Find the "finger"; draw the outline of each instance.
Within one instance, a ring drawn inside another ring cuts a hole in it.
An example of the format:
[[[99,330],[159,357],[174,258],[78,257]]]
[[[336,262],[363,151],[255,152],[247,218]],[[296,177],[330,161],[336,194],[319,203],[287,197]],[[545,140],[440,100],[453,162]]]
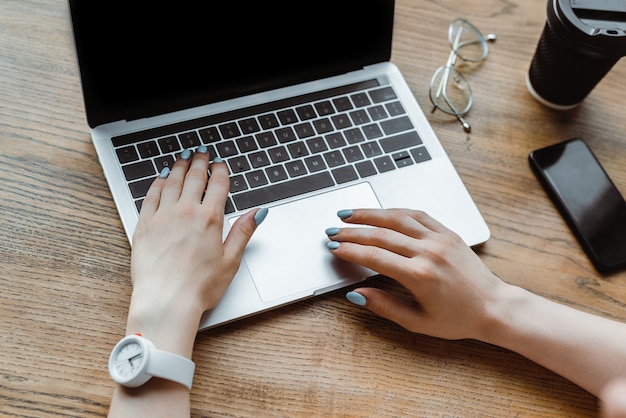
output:
[[[418,254],[420,246],[420,241],[404,234],[390,229],[374,227],[375,228],[365,228],[350,227],[346,228],[330,228],[326,231],[330,239],[334,241],[356,243],[362,245],[379,247],[406,257],[412,257]]]
[[[184,150],[174,164],[166,181],[163,187],[161,195],[161,200],[162,204],[171,204],[175,203],[179,200],[183,187],[186,174],[189,168],[191,158],[193,153],[189,150]]]
[[[430,230],[439,233],[444,233],[451,232],[451,230],[434,218],[427,213],[423,211],[417,210],[410,210],[409,212],[411,217],[424,226]]]
[[[414,289],[415,277],[420,277],[419,264],[418,259],[411,259],[382,248],[357,244],[356,243],[331,241],[327,244],[334,255],[340,259],[364,266],[379,273],[392,278],[397,281],[410,290]]]
[[[410,331],[422,333],[426,329],[424,313],[416,303],[409,303],[397,298],[382,290],[374,288],[358,288],[346,295],[352,302],[365,307],[376,314],[382,317],[390,320]],[[360,298],[350,293],[354,293],[363,296]]]
[[[152,217],[157,210],[160,203],[162,190],[166,180],[170,173],[170,169],[166,166],[155,179],[148,190],[141,205],[139,221]]]
[[[231,259],[241,260],[246,246],[257,228],[263,221],[269,212],[266,208],[264,208],[250,211],[243,215],[235,221],[224,242],[224,249]]]
[[[362,224],[390,229],[404,234],[414,238],[421,238],[432,231],[417,219],[413,211],[406,209],[355,209],[357,210],[341,211],[337,214],[344,222],[352,224]]]
[[[201,145],[193,155],[189,168],[186,174],[180,199],[200,203],[207,187],[209,162],[207,146]]]
[[[216,157],[210,167],[210,175],[203,202],[203,206],[212,210],[220,210],[223,212],[225,207],[227,196],[230,189],[230,184],[228,167],[220,158]]]

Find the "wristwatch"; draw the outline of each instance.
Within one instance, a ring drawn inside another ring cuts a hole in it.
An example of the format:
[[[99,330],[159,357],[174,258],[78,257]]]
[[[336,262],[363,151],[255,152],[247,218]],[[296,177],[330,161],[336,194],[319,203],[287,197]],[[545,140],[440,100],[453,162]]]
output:
[[[153,343],[139,334],[127,335],[115,345],[110,356],[108,366],[110,375],[114,381],[124,386],[133,388],[143,385],[154,376],[179,383],[191,390],[195,366],[194,362],[183,356],[157,349]]]

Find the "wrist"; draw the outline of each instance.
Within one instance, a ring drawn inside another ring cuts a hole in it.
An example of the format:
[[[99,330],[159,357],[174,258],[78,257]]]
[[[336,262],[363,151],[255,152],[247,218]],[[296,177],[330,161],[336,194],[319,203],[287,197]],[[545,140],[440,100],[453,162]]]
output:
[[[184,356],[191,359],[194,343],[202,313],[202,309],[185,300],[166,300],[141,297],[133,291],[128,314],[126,330],[127,335],[138,333],[153,342],[158,349]]]
[[[494,298],[485,304],[485,317],[477,339],[484,342],[506,348],[510,348],[510,342],[520,330],[520,321],[524,321],[524,317],[533,294],[519,287],[502,282],[496,291]]]

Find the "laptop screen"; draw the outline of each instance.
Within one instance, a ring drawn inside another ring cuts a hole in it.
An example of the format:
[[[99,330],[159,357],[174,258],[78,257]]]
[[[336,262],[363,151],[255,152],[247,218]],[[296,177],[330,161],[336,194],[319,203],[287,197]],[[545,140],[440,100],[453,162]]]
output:
[[[173,2],[102,0],[69,0],[88,122],[91,127],[112,121],[137,119],[348,72],[372,64],[390,60],[394,6],[394,0],[367,0],[263,1],[214,0],[202,2],[180,0]]]

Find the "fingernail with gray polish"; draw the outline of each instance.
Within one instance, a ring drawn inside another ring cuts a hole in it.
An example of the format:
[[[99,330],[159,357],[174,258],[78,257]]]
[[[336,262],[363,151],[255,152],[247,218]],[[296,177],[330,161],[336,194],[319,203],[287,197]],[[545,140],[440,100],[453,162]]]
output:
[[[340,229],[335,227],[330,227],[332,228],[327,228],[325,231],[326,235],[331,236],[337,235],[339,233]]]
[[[339,242],[335,241],[330,241],[326,243],[327,248],[331,250],[335,250],[339,248],[340,244]]]
[[[164,179],[168,177],[170,173],[170,168],[168,167],[164,167],[161,171],[159,175],[159,177]]]
[[[214,163],[219,163],[223,162],[222,158],[216,156],[213,160]]]
[[[180,158],[183,160],[188,160],[190,159],[192,155],[192,151],[188,149],[186,149],[180,154]]]
[[[346,298],[351,302],[359,306],[365,306],[367,302],[367,300],[364,296],[359,293],[353,291],[346,293]]]
[[[204,145],[200,145],[197,149],[196,151],[199,153],[200,153],[204,154],[208,152],[208,148]]]
[[[353,210],[341,210],[337,212],[337,216],[342,219],[344,219],[348,218],[353,214]]]
[[[263,222],[266,217],[268,213],[268,209],[266,208],[261,208],[254,216],[254,221],[257,226],[258,226]]]

